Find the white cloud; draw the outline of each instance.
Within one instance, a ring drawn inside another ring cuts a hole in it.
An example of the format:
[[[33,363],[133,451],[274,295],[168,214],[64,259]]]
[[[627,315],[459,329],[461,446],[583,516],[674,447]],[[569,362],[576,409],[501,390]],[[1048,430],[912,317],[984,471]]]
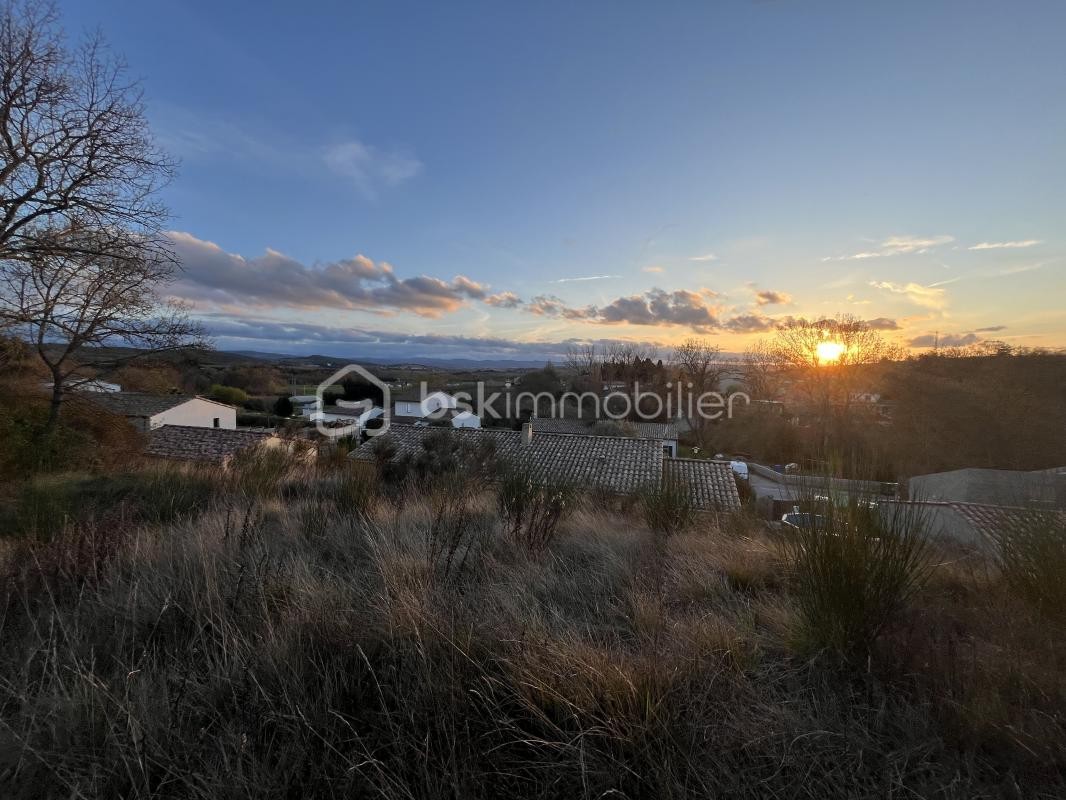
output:
[[[926,286],[912,282],[903,284],[887,281],[871,281],[870,286],[904,296],[916,305],[933,309],[942,309],[946,304],[946,293],[944,289],[937,286]]]
[[[1042,243],[1042,240],[1021,240],[1019,241],[991,242],[982,242],[967,248],[971,250],[1013,249],[1031,247]]]
[[[1014,275],[1038,270],[1042,269],[1050,263],[1046,261],[1027,264],[1016,265],[1004,268],[994,273],[995,277]]]
[[[330,146],[323,152],[323,161],[331,171],[351,178],[357,187],[367,198],[374,199],[381,189],[395,186],[417,175],[422,169],[421,162],[409,155],[394,151],[385,151],[354,139]]]
[[[648,273],[662,273],[665,269],[661,266],[647,266],[642,268],[642,271]]]
[[[405,311],[432,318],[456,311],[472,300],[488,302],[488,287],[460,274],[449,281],[423,274],[400,278],[388,262],[374,261],[362,254],[323,264],[308,265],[270,248],[262,255],[249,257],[227,252],[217,245],[186,232],[170,231],[168,235],[182,269],[176,282],[168,288],[174,297],[213,307],[284,308],[312,311],[320,309],[360,310],[383,314]],[[495,295],[493,305],[508,307],[507,295]]]
[[[826,256],[821,261],[861,260],[907,254],[925,254],[937,247],[954,242],[954,237],[947,235],[921,237],[901,235],[889,237],[882,241],[878,249],[874,250],[866,250],[843,256]]]
[[[579,282],[618,278],[622,276],[614,275],[604,274],[602,275],[567,277],[562,278],[549,281],[549,282],[558,284],[560,283]]]
[[[714,261],[718,259],[717,255],[713,253],[708,253],[706,254],[692,257],[688,260],[696,262],[709,262]]]

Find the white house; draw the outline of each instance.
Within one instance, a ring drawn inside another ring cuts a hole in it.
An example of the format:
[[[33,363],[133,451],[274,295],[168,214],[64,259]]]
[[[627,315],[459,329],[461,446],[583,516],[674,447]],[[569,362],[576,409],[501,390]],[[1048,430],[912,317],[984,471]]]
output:
[[[310,408],[304,413],[311,421],[334,422],[340,422],[355,425],[361,428],[365,427],[366,423],[383,415],[385,411],[379,407],[373,407],[360,412],[354,409],[350,413],[338,412],[320,412]]]
[[[462,411],[455,414],[452,418],[452,427],[457,428],[481,428],[481,422],[480,417],[470,411]]]
[[[409,417],[424,418],[443,410],[455,410],[458,406],[457,398],[442,391],[434,391],[422,397],[415,397],[407,399],[398,399],[394,405],[394,415],[398,417]]]
[[[289,399],[293,406],[294,413],[306,416],[311,416],[313,412],[317,410],[318,400],[317,395],[293,395]]]
[[[102,392],[91,394],[93,402],[110,412],[125,417],[139,430],[146,432],[168,425],[209,428],[236,429],[237,408],[198,396],[180,395],[153,395],[129,392]]]

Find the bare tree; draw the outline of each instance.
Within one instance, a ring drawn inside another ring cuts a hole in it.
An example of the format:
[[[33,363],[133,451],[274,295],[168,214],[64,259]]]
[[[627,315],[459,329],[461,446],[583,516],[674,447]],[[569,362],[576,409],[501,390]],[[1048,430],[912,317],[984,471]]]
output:
[[[88,243],[71,253],[38,253],[26,259],[8,262],[0,274],[0,320],[10,321],[35,350],[52,378],[52,395],[47,429],[54,429],[66,389],[80,368],[76,355],[82,347],[120,344],[154,352],[195,344],[203,346],[200,328],[189,319],[184,305],[160,300],[159,292],[173,277],[173,264],[167,257],[142,249],[134,241],[127,252],[116,252],[110,255],[92,255],[98,246]]]
[[[173,279],[177,266],[162,228],[168,214],[156,198],[158,189],[172,177],[173,165],[156,147],[144,114],[139,86],[126,78],[124,65],[110,54],[98,35],[71,50],[65,46],[54,5],[46,0],[7,0],[0,9],[0,329],[28,340],[54,380],[48,431],[56,425],[66,382],[78,368],[76,353],[87,345],[124,344],[149,350],[170,349],[200,337],[198,328],[190,322],[184,308],[160,300],[159,291]]]
[[[763,369],[786,375],[796,389],[805,395],[820,424],[824,449],[828,441],[828,434],[834,408],[847,412],[857,386],[865,379],[862,367],[901,357],[901,349],[890,343],[863,321],[848,314],[831,319],[808,320],[802,319],[793,320],[779,330],[760,353]]]
[[[714,391],[727,370],[721,355],[721,347],[711,344],[708,340],[693,337],[686,340],[674,349],[673,360],[679,370],[679,380],[693,384],[693,391],[701,394],[707,391]]]
[[[157,235],[168,214],[156,198],[157,190],[172,177],[173,164],[156,148],[145,118],[139,85],[127,78],[124,65],[110,54],[98,35],[72,50],[65,47],[55,8],[49,1],[12,0],[0,6],[0,260],[20,259],[46,250],[50,253],[91,245],[106,253],[115,240],[122,251],[133,232],[143,247],[166,248],[166,241]],[[96,231],[94,237],[61,237],[52,234],[61,231]]]
[[[719,346],[711,344],[708,340],[693,337],[686,340],[674,349],[673,360],[678,369],[678,383],[697,398],[708,392],[716,391],[721,380],[727,371]],[[705,421],[701,414],[689,421],[697,428],[702,428]]]
[[[596,381],[600,380],[602,368],[602,357],[599,349],[595,343],[580,345],[572,345],[568,347],[564,357],[565,366],[579,377],[587,377],[591,380]]]
[[[744,379],[748,392],[756,399],[775,399],[779,390],[783,373],[782,366],[767,342],[760,341],[747,348],[741,360]]]

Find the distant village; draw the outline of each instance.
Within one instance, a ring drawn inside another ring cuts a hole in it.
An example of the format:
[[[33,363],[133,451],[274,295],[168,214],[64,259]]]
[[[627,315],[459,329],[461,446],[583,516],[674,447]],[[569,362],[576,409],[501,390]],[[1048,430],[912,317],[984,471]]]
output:
[[[371,463],[386,446],[393,459],[417,453],[434,437],[446,435],[476,447],[487,442],[497,454],[527,471],[535,480],[563,482],[625,496],[668,483],[684,488],[694,509],[709,514],[733,514],[744,508],[776,526],[794,526],[819,513],[819,504],[860,494],[888,510],[904,504],[923,509],[935,534],[968,545],[978,545],[1030,508],[1066,510],[1066,466],[1020,470],[970,467],[907,476],[905,480],[875,480],[868,474],[836,474],[794,461],[762,463],[748,452],[708,449],[707,422],[678,413],[656,421],[586,416],[581,406],[561,404],[547,417],[532,399],[537,392],[560,395],[567,384],[602,395],[607,409],[611,398],[632,388],[628,380],[596,380],[570,372],[566,379],[552,368],[493,378],[499,392],[525,395],[526,409],[516,418],[481,417],[452,386],[468,384],[443,378],[434,386],[419,377],[387,384],[389,400],[364,381],[326,387],[325,392],[278,395],[266,416],[251,414],[242,405],[217,399],[227,393],[216,388],[214,395],[125,391],[120,384],[93,377],[72,383],[68,390],[120,418],[146,437],[144,456],[154,460],[224,465],[236,456],[263,448],[298,446],[315,450],[343,448],[353,462]],[[795,394],[795,385],[783,380],[773,399],[745,397],[743,413],[748,420],[769,418],[798,430],[818,424]],[[876,391],[855,389],[839,402],[868,426],[892,427],[895,404]],[[751,387],[741,367],[730,363],[715,373],[715,387],[734,394]],[[343,400],[345,394],[359,396],[357,401]]]

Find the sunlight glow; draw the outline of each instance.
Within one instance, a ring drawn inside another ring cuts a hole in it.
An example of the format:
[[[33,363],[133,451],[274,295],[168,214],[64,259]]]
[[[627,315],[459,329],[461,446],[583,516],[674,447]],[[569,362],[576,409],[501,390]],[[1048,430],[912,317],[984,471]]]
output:
[[[846,349],[845,345],[839,342],[831,341],[824,341],[817,344],[816,352],[819,363],[823,364],[837,362],[844,353]]]

